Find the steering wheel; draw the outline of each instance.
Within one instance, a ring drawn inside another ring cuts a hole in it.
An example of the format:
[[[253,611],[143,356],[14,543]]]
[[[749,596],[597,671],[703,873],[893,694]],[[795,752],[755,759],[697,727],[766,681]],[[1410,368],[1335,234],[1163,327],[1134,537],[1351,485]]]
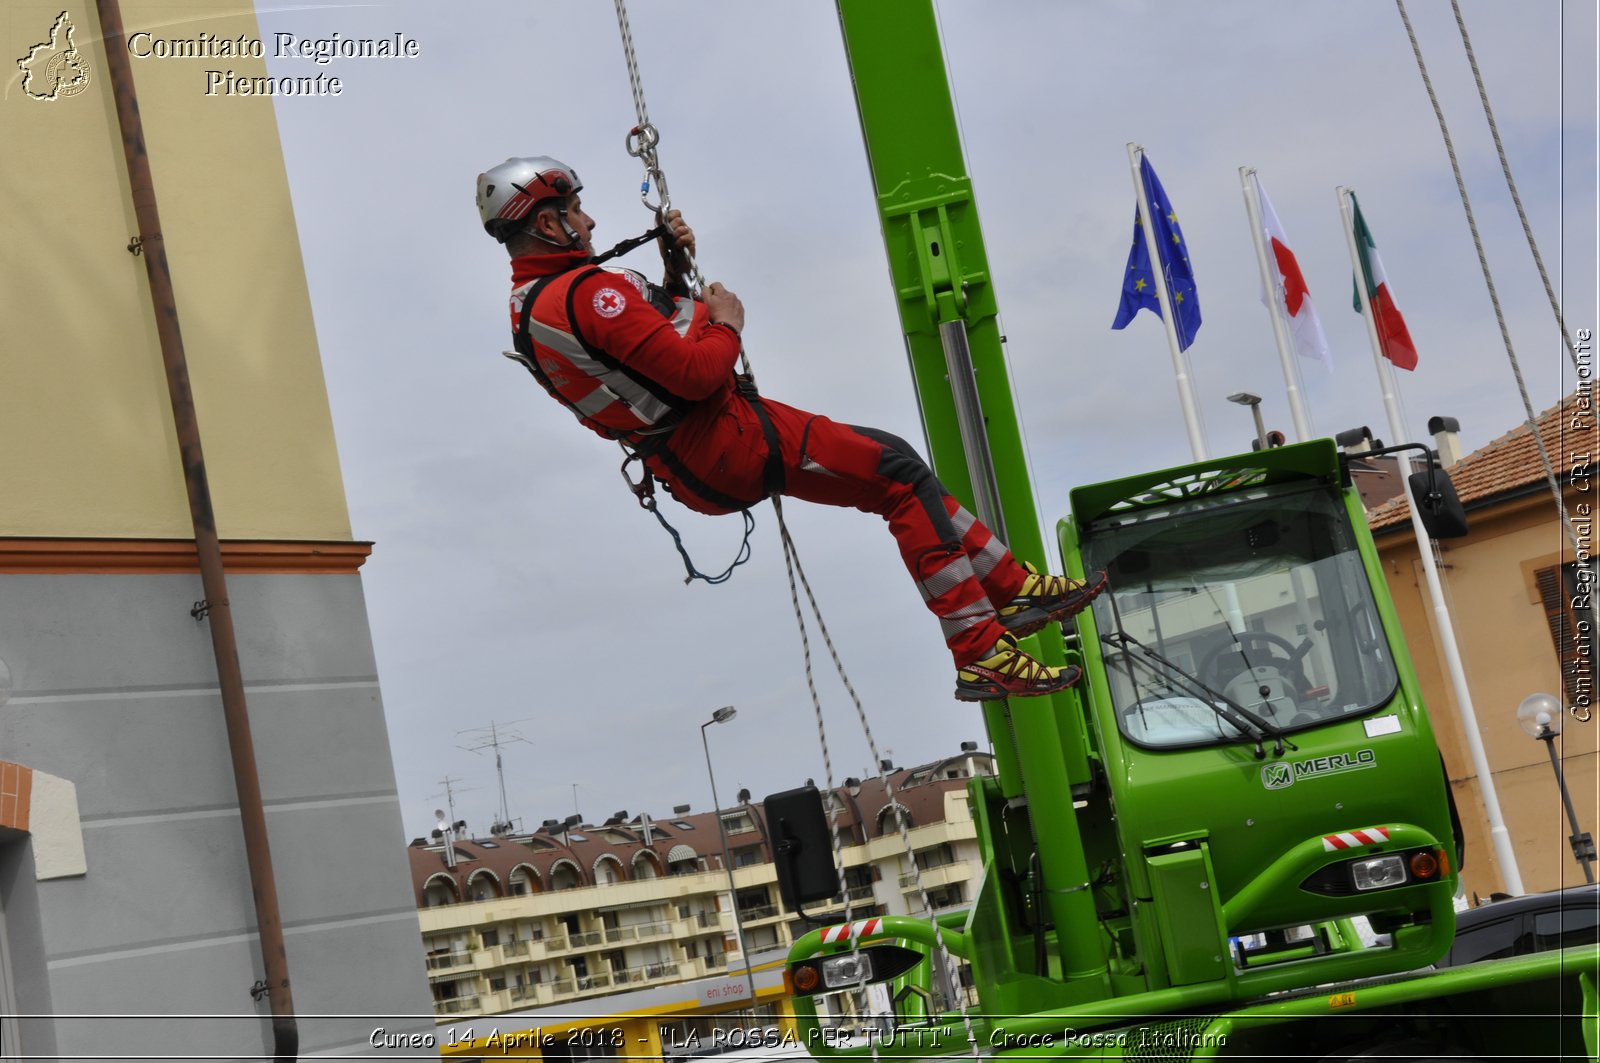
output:
[[[1281,636],[1265,631],[1244,631],[1236,634],[1225,644],[1208,655],[1200,669],[1200,678],[1211,687],[1224,687],[1242,675],[1248,675],[1252,668],[1272,668],[1293,686],[1295,696],[1301,700],[1308,696],[1310,685],[1300,662],[1314,645],[1309,637],[1297,647]],[[1267,650],[1266,659],[1253,659],[1250,653],[1253,646]]]

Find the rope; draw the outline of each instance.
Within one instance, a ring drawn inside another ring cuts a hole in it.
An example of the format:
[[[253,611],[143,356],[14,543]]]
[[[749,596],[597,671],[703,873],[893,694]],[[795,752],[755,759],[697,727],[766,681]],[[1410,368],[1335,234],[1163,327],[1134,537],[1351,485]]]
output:
[[[628,154],[641,160],[646,172],[640,190],[641,201],[654,213],[658,226],[649,233],[619,245],[595,261],[600,261],[637,246],[651,238],[666,235],[665,219],[671,203],[666,178],[660,167],[655,149],[659,142],[659,133],[650,121],[631,31],[624,0],[614,0],[614,4],[637,121],[624,142]],[[627,473],[627,464],[636,457],[624,446],[623,476],[643,507],[650,512],[670,535],[686,569],[685,585],[697,579],[714,586],[729,580],[735,568],[747,562],[751,555],[750,537],[754,527],[754,519],[748,509],[740,512],[745,524],[743,538],[732,562],[717,576],[708,576],[697,569],[683,544],[681,535],[660,512],[649,489],[651,472],[644,468],[640,483],[634,483]],[[691,297],[699,297],[703,287],[703,281],[693,255],[685,249],[677,249],[686,266],[681,275]],[[753,378],[747,354],[741,342],[740,355],[745,374]],[[653,204],[648,195],[653,182],[660,198]]]
[[[713,586],[721,584],[731,578],[734,569],[748,561],[752,552],[750,537],[756,523],[749,510],[740,511],[745,525],[742,541],[732,562],[718,575],[708,576],[696,568],[682,542],[681,535],[660,512],[658,507],[652,502],[646,507],[669,533],[688,573],[683,581],[686,585],[697,579]]]
[[[1537,419],[1516,354],[1486,256],[1447,123],[1426,67],[1413,26],[1406,11],[1404,0],[1396,0],[1397,7],[1405,27],[1421,76],[1434,110],[1451,164],[1459,194],[1471,232],[1482,272],[1524,408],[1528,425],[1564,528],[1576,554],[1581,554],[1582,550],[1570,521],[1558,480],[1537,424]]]
[[[836,670],[856,710],[875,762],[880,766],[879,776],[898,821],[903,845],[910,859],[917,891],[934,930],[938,957],[949,974],[950,955],[915,861],[903,808],[897,803],[863,707],[844,668],[800,562],[797,549],[784,519],[780,495],[770,495],[783,547],[793,607],[801,636],[807,683],[817,720],[828,794],[834,795],[833,772],[820,700],[815,685],[809,635],[797,588],[802,587]],[[637,119],[624,144],[629,154],[640,159],[646,173],[640,191],[641,201],[663,222],[670,207],[670,196],[656,151],[661,136],[650,122],[624,0],[614,2]],[[749,535],[754,522],[748,510],[743,513],[746,523],[745,539],[734,562],[719,576],[709,578],[695,569],[677,534],[652,501],[640,500],[671,535],[689,574],[685,582],[698,578],[712,584],[723,582],[749,557]],[[849,890],[845,878],[838,824],[838,804],[834,800],[830,817],[835,863],[845,901],[845,924],[853,923]],[[680,248],[686,267],[683,276],[692,296],[699,297],[704,282],[693,255]],[[962,993],[959,1001],[964,1026],[974,1058],[979,1056],[978,1040]],[[744,374],[755,384],[748,356],[741,342],[740,357]],[[653,182],[658,192],[658,202],[651,204],[648,193]],[[875,1039],[870,1042],[871,1058],[879,1060],[878,1044]],[[859,935],[850,935],[852,952],[860,950]]]
[[[1553,313],[1566,346],[1566,352],[1575,369],[1581,371],[1576,350],[1517,189],[1466,26],[1457,0],[1451,0],[1455,17],[1484,111],[1498,154],[1504,176]]]
[[[654,213],[658,222],[664,221],[671,204],[666,178],[660,167],[656,150],[660,137],[659,132],[650,121],[624,0],[614,1],[636,115],[636,124],[625,137],[625,148],[629,155],[640,159],[645,171],[640,190],[641,202]],[[686,249],[680,247],[671,253],[681,256],[684,266],[682,277],[691,296],[699,297],[705,282],[693,254]],[[653,182],[657,190],[658,200],[652,203],[648,195]],[[744,364],[745,373],[750,372],[747,359]]]
[[[773,503],[783,547],[792,604],[801,636],[807,685],[816,717],[828,791],[831,796],[834,792],[833,774],[824,718],[815,683],[809,635],[797,588],[803,588],[809,605],[836,671],[854,707],[866,738],[870,754],[879,766],[878,778],[884,787],[887,801],[895,814],[904,851],[910,859],[915,887],[934,931],[937,955],[947,976],[951,967],[951,957],[917,864],[903,807],[898,802],[862,703],[849,678],[836,649],[799,558],[798,550],[784,520],[780,498],[773,496]],[[842,847],[838,825],[838,802],[832,801],[830,811],[830,827],[841,890],[845,898],[845,923],[853,923],[849,889],[844,878]],[[966,1035],[975,1059],[979,1056],[979,1046],[964,994],[957,985],[959,1006]],[[859,949],[859,937],[851,935],[852,951]],[[872,1059],[879,1058],[875,1041],[871,1046]]]
[[[800,584],[804,585],[822,634],[837,665],[838,659],[799,561],[798,554],[783,517],[780,497],[774,495],[772,499],[783,549],[791,600],[801,638],[807,687],[814,710],[823,760],[825,791],[828,795],[827,808],[831,841],[838,884],[845,903],[844,924],[848,929],[854,922],[850,890],[845,876],[839,820],[840,803],[837,798],[831,756],[821,704],[815,683],[809,634],[799,599],[796,576],[798,571]],[[860,952],[860,936],[846,931],[852,952]],[[878,1040],[869,1037],[869,1050],[874,1063],[879,1059]],[[846,687],[855,698],[853,689],[845,677]]]
[[[640,129],[652,128],[649,122],[646,104],[624,0],[615,0],[615,8],[626,61],[633,100]]]

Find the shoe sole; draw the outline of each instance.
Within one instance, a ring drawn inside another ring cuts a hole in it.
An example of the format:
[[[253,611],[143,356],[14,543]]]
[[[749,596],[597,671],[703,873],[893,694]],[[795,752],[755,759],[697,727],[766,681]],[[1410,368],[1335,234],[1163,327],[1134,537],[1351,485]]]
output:
[[[1028,637],[1054,622],[1064,622],[1073,618],[1090,605],[1108,586],[1108,578],[1103,572],[1100,579],[1094,586],[1088,588],[1085,596],[1066,606],[1048,612],[1037,607],[1030,607],[1008,617],[1000,617],[1000,623],[1016,638]]]
[[[957,701],[978,702],[1006,699],[1012,697],[1031,697],[1049,694],[1072,688],[1082,679],[1081,669],[1070,665],[1063,673],[1064,682],[1058,686],[1045,689],[1034,689],[1018,691],[1008,691],[997,683],[987,682],[964,684],[959,678],[954,696]]]

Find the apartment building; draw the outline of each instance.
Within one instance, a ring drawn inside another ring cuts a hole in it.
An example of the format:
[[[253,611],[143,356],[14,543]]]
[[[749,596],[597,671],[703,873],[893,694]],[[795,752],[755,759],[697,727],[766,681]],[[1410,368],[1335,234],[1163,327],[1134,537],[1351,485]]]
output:
[[[550,1011],[582,1001],[592,1015],[617,1016],[648,1007],[655,1016],[676,1015],[690,1031],[696,1018],[753,1006],[762,1022],[780,1019],[781,980],[772,969],[793,942],[813,927],[778,897],[771,834],[762,808],[741,791],[739,805],[713,812],[656,817],[619,813],[598,825],[550,822],[534,833],[510,833],[485,839],[416,839],[408,850],[436,1016],[443,1025],[481,1016],[525,1017],[530,1026],[549,1027]],[[825,796],[843,857],[850,918],[937,911],[966,904],[982,870],[965,789],[969,777],[992,774],[991,757],[966,748],[957,756],[867,780],[850,779]],[[846,916],[843,900],[811,915],[838,922]],[[723,864],[723,830],[731,868]]]

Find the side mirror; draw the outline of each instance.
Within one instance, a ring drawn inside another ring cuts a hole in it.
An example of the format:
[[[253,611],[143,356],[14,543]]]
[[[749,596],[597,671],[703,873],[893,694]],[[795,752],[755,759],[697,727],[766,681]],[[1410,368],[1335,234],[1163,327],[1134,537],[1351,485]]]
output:
[[[1432,467],[1409,475],[1409,484],[1412,495],[1416,502],[1420,518],[1429,536],[1436,539],[1457,538],[1468,534],[1468,520],[1463,506],[1447,473],[1441,468]]]
[[[763,803],[767,822],[772,831],[777,882],[780,896],[787,907],[798,913],[806,903],[831,899],[840,893],[839,875],[834,866],[830,832],[819,791],[812,785],[768,796]]]

